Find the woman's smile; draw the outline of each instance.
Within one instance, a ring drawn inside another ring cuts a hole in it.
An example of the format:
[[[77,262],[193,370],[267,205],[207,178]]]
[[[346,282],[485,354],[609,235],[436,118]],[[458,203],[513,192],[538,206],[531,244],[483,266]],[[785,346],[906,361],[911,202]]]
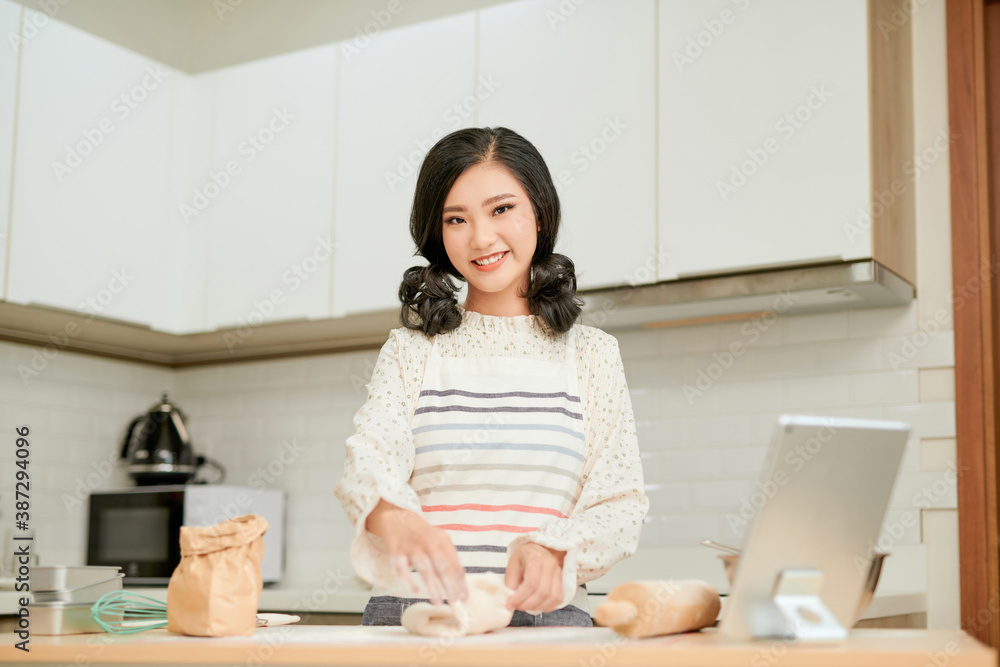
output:
[[[449,259],[468,284],[467,309],[493,315],[523,315],[529,312],[527,300],[523,295],[529,287],[532,261],[537,246],[538,226],[531,200],[519,182],[505,166],[495,163],[481,163],[467,169],[454,183],[446,198],[442,216],[442,240]]]
[[[492,271],[498,268],[509,253],[509,251],[503,251],[485,257],[481,259],[473,260],[473,264],[481,271]]]

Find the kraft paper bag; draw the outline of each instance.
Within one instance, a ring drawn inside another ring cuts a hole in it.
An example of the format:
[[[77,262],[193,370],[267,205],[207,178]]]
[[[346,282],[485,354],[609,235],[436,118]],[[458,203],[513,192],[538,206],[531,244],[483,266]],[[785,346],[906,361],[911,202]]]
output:
[[[181,526],[180,531],[181,561],[169,580],[167,596],[168,631],[193,636],[217,637],[222,636],[251,636],[256,629],[256,614],[263,584],[260,566],[264,555],[263,536],[269,525],[263,517],[251,514],[238,517],[207,527]]]

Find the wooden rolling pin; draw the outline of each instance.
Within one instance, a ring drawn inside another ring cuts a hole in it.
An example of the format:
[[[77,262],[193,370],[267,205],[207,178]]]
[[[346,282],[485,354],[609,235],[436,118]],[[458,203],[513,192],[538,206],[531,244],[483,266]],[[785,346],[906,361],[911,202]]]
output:
[[[713,625],[721,608],[721,601],[719,595],[712,585],[700,580],[649,580],[630,582],[617,586],[594,612],[594,617],[597,623],[629,638],[639,638],[691,631]]]

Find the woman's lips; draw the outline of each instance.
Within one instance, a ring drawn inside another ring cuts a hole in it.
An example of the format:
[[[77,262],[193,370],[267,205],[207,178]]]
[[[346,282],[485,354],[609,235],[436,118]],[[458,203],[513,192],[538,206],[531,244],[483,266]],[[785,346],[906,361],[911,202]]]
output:
[[[471,262],[476,269],[480,271],[487,272],[492,271],[498,268],[505,262],[506,258],[509,254],[509,251],[504,251],[502,257],[498,260],[486,265],[481,265]]]

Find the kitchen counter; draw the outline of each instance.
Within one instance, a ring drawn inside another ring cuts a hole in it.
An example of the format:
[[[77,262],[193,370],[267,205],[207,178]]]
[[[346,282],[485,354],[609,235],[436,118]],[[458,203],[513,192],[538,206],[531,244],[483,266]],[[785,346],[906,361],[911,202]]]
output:
[[[301,665],[406,665],[419,666],[474,665],[481,667],[518,665],[522,667],[564,665],[568,667],[615,665],[730,666],[764,665],[834,667],[889,667],[943,665],[950,667],[995,667],[998,653],[961,632],[952,630],[853,630],[845,642],[789,643],[779,640],[725,643],[714,630],[640,640],[625,640],[606,628],[505,628],[487,635],[459,638],[423,638],[411,636],[398,627],[292,626],[259,629],[251,638],[196,638],[170,634],[164,629],[129,635],[76,635],[60,637],[31,636],[29,654],[14,648],[15,634],[0,634],[0,662],[83,664],[92,667],[117,664],[200,665],[234,664]]]
[[[258,608],[263,612],[304,613],[339,613],[362,614],[369,598],[370,590],[359,586],[342,586],[331,593],[321,586],[314,588],[265,588],[262,592]],[[884,592],[878,591],[861,619],[881,618],[926,612],[926,594],[919,592]],[[0,594],[0,616],[16,614],[18,609],[17,600],[20,594],[3,590]],[[151,597],[166,603],[167,587],[128,587],[129,591]],[[593,593],[588,597],[592,611],[606,598],[604,594]],[[722,602],[724,610],[727,598],[723,595]]]

